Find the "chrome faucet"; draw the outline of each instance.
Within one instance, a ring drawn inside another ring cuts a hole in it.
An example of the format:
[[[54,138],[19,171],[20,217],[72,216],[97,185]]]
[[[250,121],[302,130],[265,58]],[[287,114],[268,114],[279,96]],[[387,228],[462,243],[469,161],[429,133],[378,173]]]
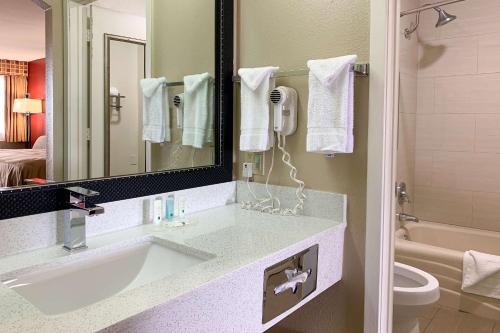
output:
[[[68,251],[72,251],[86,249],[86,216],[90,217],[100,215],[104,213],[104,208],[94,205],[86,203],[86,198],[99,195],[98,192],[93,191],[78,187],[65,188],[68,195],[68,202],[69,208],[65,211],[64,222],[64,244],[63,248]]]
[[[418,223],[420,219],[412,215],[404,213],[398,213],[397,216],[399,221],[402,222],[413,222]]]
[[[396,194],[399,205],[402,206],[406,203],[410,203],[410,199],[409,195],[407,191],[407,186],[405,182],[400,182],[402,183],[396,184]]]

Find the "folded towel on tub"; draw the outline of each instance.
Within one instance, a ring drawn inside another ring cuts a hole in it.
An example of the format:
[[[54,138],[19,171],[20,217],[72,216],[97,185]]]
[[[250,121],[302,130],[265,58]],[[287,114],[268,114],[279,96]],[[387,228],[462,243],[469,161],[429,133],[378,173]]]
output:
[[[462,290],[465,292],[493,298],[500,299],[500,256],[483,253],[471,250],[464,253],[463,262],[463,269]]]

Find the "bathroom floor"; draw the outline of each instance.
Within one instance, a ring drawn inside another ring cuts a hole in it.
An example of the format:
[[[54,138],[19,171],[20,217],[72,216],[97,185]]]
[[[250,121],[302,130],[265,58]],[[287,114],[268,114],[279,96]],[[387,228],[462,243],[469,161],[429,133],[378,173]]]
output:
[[[427,311],[419,320],[421,333],[500,333],[500,321],[498,322],[448,308],[440,306],[434,306]]]

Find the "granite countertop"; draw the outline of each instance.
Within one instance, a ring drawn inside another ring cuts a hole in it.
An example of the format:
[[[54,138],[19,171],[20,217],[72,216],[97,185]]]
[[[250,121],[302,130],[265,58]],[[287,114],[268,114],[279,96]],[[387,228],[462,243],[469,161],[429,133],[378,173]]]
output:
[[[103,253],[118,245],[151,236],[213,255],[212,259],[191,267],[184,271],[126,292],[120,293],[104,300],[72,312],[51,316],[45,315],[21,296],[3,285],[0,285],[0,332],[96,332],[136,315],[166,303],[180,296],[185,295],[211,282],[254,262],[272,255],[297,243],[335,228],[345,228],[345,222],[309,217],[291,217],[277,216],[251,211],[242,210],[239,205],[234,204],[197,213],[187,217],[193,224],[184,227],[176,228],[157,227],[152,225],[146,225],[87,239],[89,248],[82,255],[92,256],[98,252]],[[72,257],[58,245],[48,248],[8,257],[0,258],[0,275],[38,265],[70,261]]]

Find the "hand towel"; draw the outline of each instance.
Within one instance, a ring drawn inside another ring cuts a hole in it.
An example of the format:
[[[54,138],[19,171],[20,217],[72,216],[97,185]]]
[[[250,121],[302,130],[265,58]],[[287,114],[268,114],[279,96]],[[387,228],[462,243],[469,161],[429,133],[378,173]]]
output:
[[[463,262],[463,269],[462,290],[466,292],[493,298],[500,299],[500,256],[483,253],[471,250],[464,253]]]
[[[208,121],[206,135],[205,142],[209,144],[213,144],[215,139],[214,136],[214,128],[215,116],[214,112],[215,108],[214,87],[214,82],[212,79],[209,86],[209,90],[208,94],[209,94],[208,100],[210,104],[209,103],[208,116]]]
[[[322,154],[353,153],[353,111],[354,73],[351,68],[357,61],[357,55],[350,55],[341,57],[321,60],[310,60],[307,64],[310,70],[309,82],[308,122],[307,151]]]
[[[275,79],[271,76],[280,69],[277,67],[263,67],[259,68],[243,68],[238,71],[241,78],[241,120],[240,151],[255,152],[261,152],[269,150],[274,144],[273,126],[270,122],[271,118],[270,111],[269,93],[275,86]]]
[[[190,75],[184,77],[184,110],[183,131],[182,144],[186,146],[192,146],[199,149],[203,148],[204,143],[206,143],[210,124],[213,126],[213,120],[208,118],[213,118],[213,92],[210,91],[213,89],[212,78],[208,72],[202,74]]]
[[[159,78],[141,79],[141,85],[144,105],[143,110],[143,140],[153,143],[160,143],[169,142],[171,138],[170,129],[170,125],[168,101],[168,92],[164,88],[164,84],[168,81],[163,77]]]

